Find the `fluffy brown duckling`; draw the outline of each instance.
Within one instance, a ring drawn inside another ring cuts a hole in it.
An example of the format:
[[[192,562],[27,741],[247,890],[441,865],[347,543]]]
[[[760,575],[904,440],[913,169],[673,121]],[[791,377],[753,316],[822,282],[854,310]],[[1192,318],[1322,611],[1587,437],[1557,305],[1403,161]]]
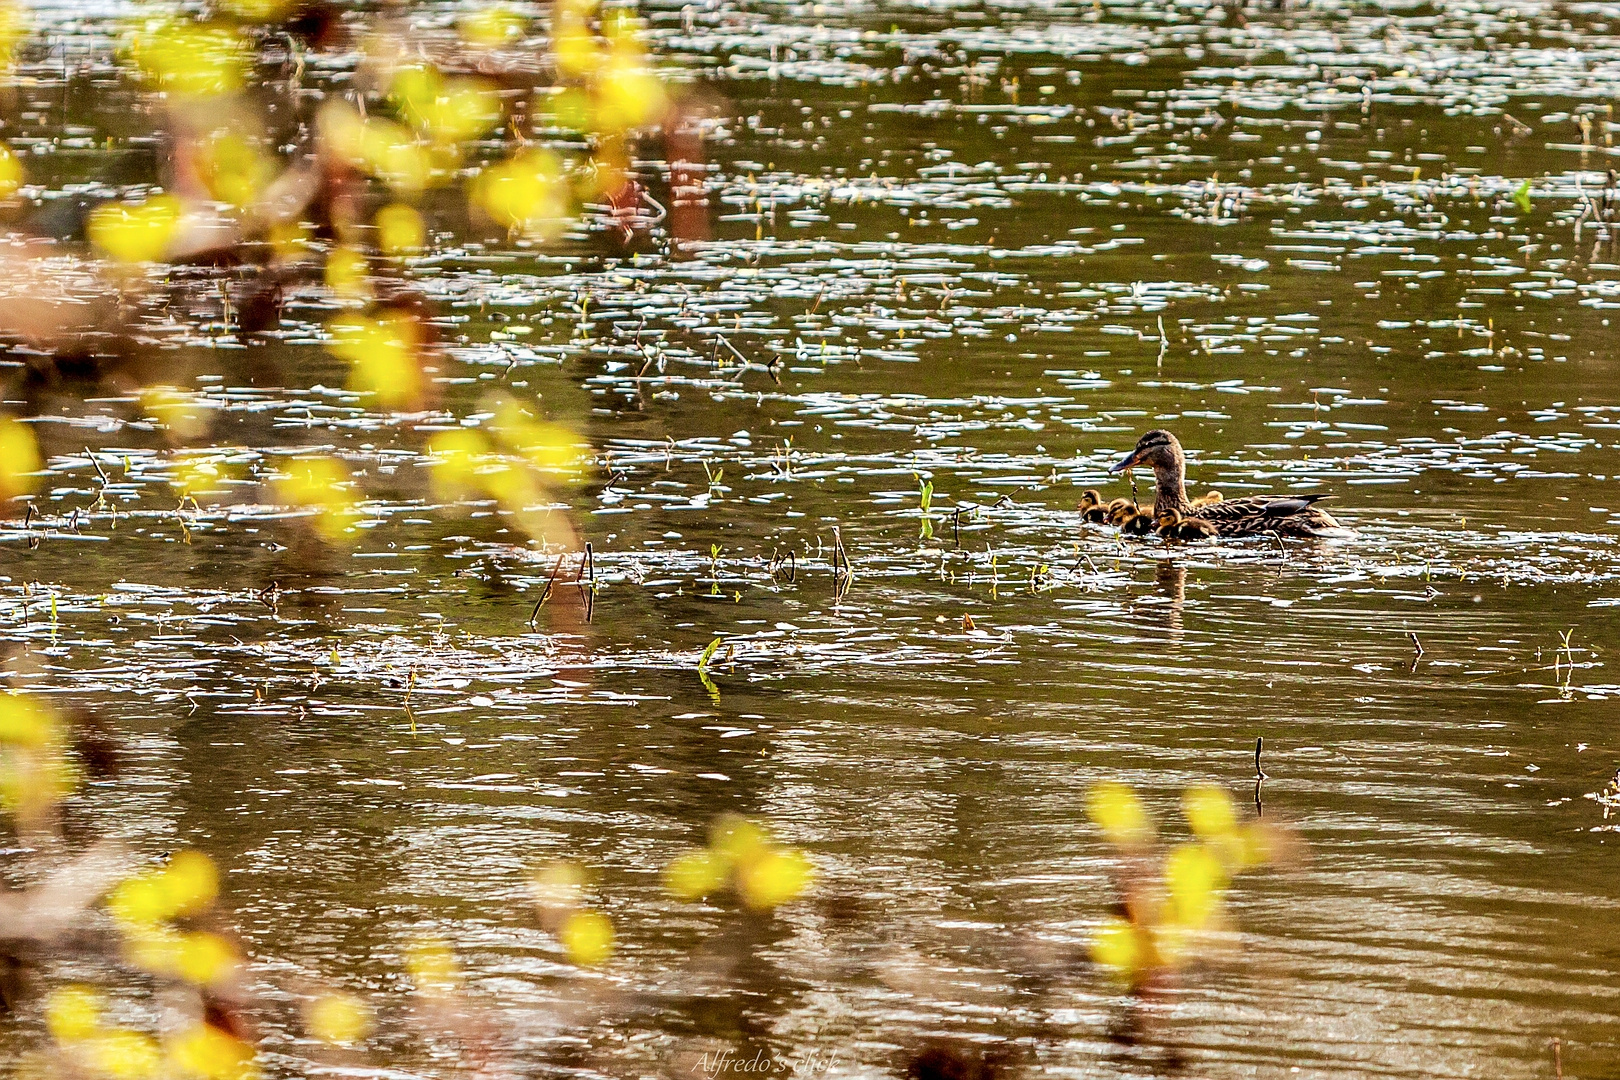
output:
[[[1213,523],[1198,517],[1185,517],[1177,510],[1171,510],[1158,516],[1156,523],[1156,531],[1160,537],[1171,540],[1188,541],[1212,538],[1219,535],[1219,530]]]
[[[1094,489],[1088,489],[1082,492],[1078,508],[1082,516],[1082,520],[1089,523],[1104,523],[1107,519],[1107,511],[1101,502],[1100,493]]]
[[[1106,519],[1108,523],[1120,527],[1129,516],[1139,513],[1139,508],[1136,503],[1129,499],[1123,498],[1116,498],[1109,503],[1106,508]]]
[[[1218,490],[1213,489],[1191,500],[1191,506],[1195,508],[1202,507],[1217,503],[1223,501],[1223,494]]]
[[[1123,518],[1120,524],[1121,531],[1126,535],[1139,536],[1151,535],[1155,528],[1154,519],[1149,515],[1138,511],[1134,511]]]

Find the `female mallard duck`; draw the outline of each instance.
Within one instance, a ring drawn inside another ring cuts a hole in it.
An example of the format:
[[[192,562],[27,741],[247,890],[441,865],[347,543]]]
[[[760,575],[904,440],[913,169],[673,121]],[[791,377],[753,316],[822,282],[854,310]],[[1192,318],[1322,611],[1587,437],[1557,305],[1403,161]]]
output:
[[[1102,505],[1100,493],[1094,489],[1086,489],[1082,494],[1078,507],[1084,521],[1090,523],[1104,523],[1107,519],[1107,509]]]
[[[1212,538],[1219,535],[1217,527],[1208,520],[1198,517],[1184,517],[1180,512],[1172,510],[1156,518],[1156,530],[1159,536],[1165,539],[1186,541]]]
[[[1155,472],[1156,489],[1153,514],[1155,518],[1174,512],[1184,519],[1201,519],[1210,523],[1220,536],[1273,535],[1311,537],[1342,528],[1333,517],[1311,504],[1327,496],[1311,495],[1294,497],[1256,496],[1213,502],[1194,508],[1185,492],[1185,457],[1179,441],[1168,431],[1157,429],[1144,433],[1131,453],[1109,470],[1117,474],[1138,466],[1150,466]]]

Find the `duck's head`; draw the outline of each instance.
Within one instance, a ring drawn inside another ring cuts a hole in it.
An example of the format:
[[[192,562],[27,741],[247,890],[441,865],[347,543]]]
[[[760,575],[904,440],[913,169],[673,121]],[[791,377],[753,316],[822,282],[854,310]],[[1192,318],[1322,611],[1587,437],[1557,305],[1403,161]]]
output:
[[[1100,492],[1095,489],[1086,489],[1081,494],[1079,506],[1083,509],[1101,506],[1101,499]]]
[[[1184,464],[1183,452],[1180,444],[1174,435],[1164,429],[1155,429],[1145,433],[1138,441],[1134,449],[1123,459],[1110,469],[1110,473],[1120,473],[1139,466],[1151,467],[1156,472],[1171,470]]]

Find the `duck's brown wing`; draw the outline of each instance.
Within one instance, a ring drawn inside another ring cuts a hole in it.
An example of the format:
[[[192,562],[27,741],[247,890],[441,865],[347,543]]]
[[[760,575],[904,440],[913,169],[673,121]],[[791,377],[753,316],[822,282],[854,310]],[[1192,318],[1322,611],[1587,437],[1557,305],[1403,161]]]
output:
[[[1228,500],[1198,508],[1196,516],[1213,523],[1223,536],[1236,536],[1275,533],[1288,536],[1313,536],[1326,529],[1339,528],[1337,520],[1312,504],[1330,496],[1313,494],[1304,496],[1259,496]]]

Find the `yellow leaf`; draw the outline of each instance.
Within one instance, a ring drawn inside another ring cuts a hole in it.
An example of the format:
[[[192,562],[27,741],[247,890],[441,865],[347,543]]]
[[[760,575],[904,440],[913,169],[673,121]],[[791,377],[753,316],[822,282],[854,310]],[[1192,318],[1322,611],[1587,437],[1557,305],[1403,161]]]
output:
[[[598,967],[611,957],[614,946],[614,935],[612,925],[606,915],[590,910],[579,910],[571,914],[562,925],[558,937],[572,962],[582,967]]]
[[[1154,829],[1145,809],[1134,791],[1126,785],[1118,782],[1105,782],[1093,786],[1087,793],[1087,811],[1090,818],[1102,831],[1105,837],[1114,844],[1129,847],[1145,845],[1153,839]]]
[[[165,255],[180,225],[181,206],[178,200],[169,195],[158,195],[138,204],[108,203],[98,207],[91,213],[86,226],[92,245],[119,262],[136,263],[156,261]]]

